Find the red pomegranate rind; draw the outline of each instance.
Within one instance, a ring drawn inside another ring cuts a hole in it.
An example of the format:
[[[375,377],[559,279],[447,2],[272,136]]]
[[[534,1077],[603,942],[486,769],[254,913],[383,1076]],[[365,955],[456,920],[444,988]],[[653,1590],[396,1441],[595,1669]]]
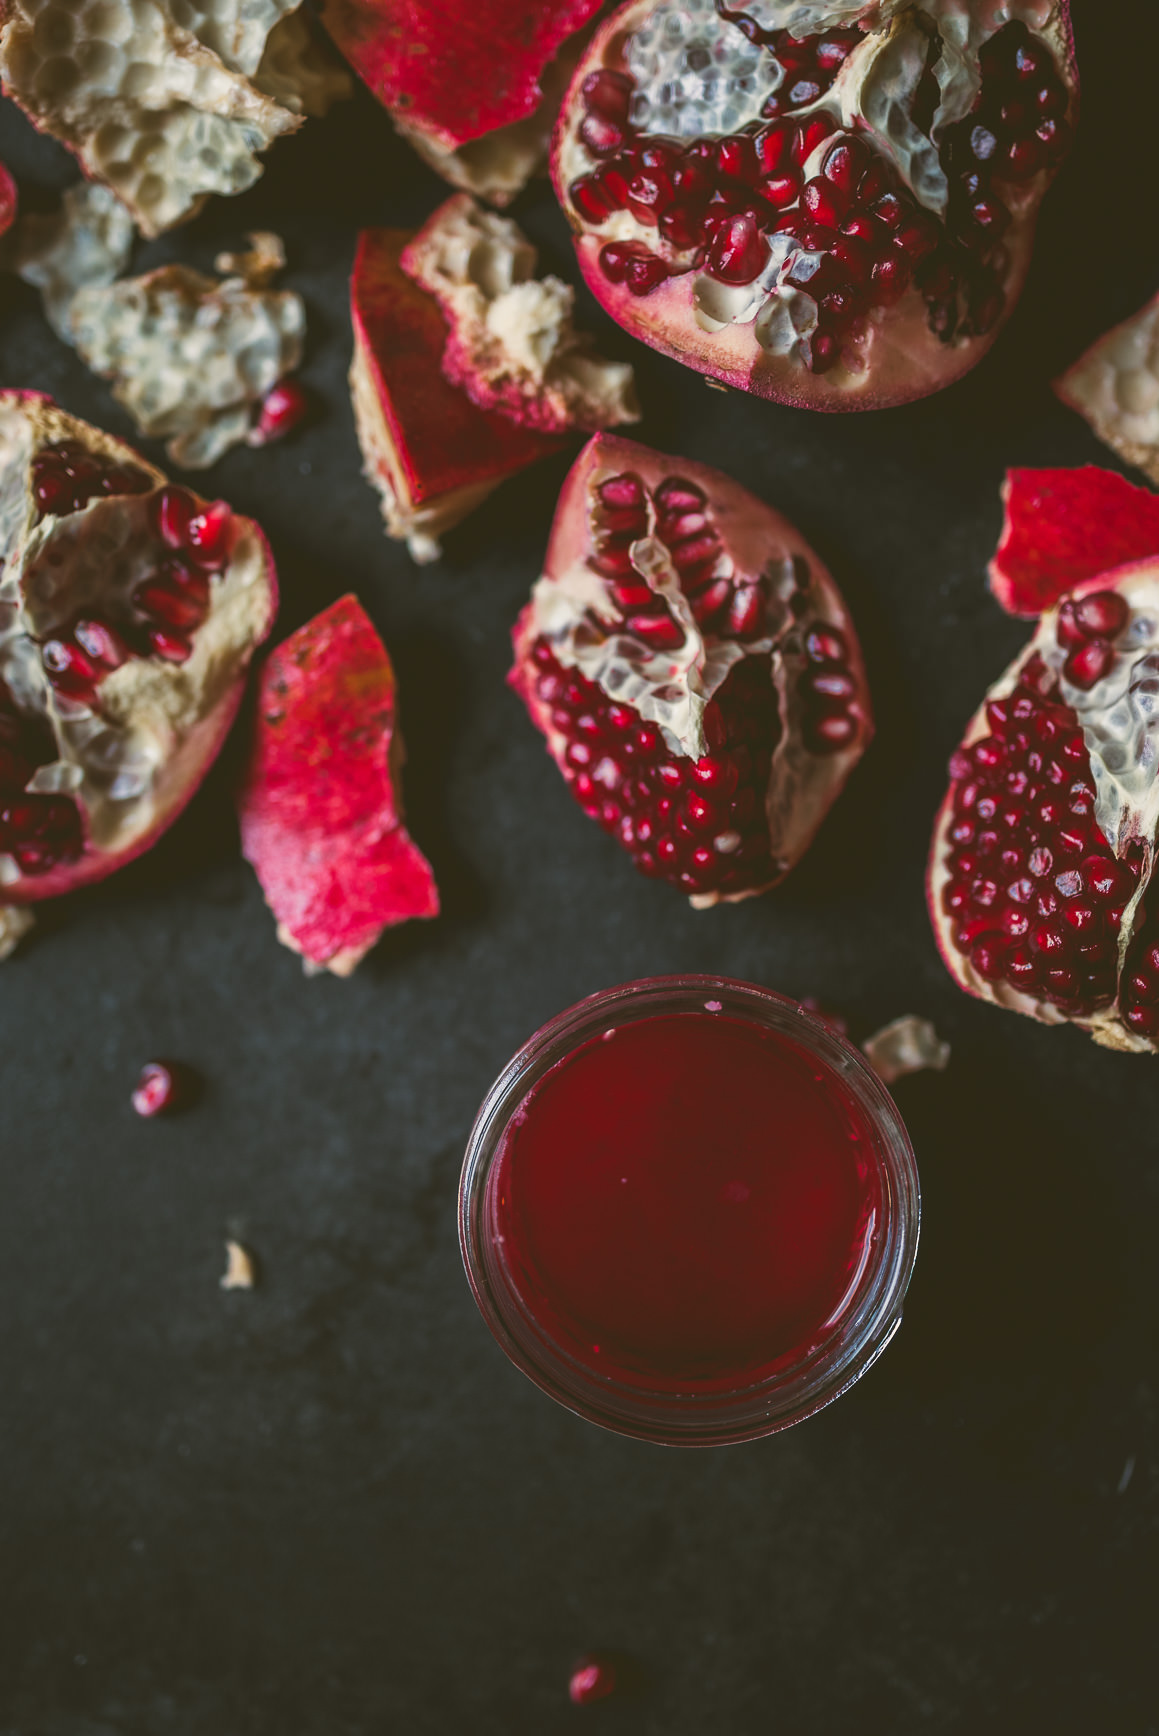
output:
[[[239,805],[243,854],[252,864],[278,923],[279,940],[301,954],[309,967],[348,976],[387,927],[412,918],[436,917],[440,904],[431,868],[403,826],[399,779],[403,750],[397,727],[394,671],[382,642],[356,598],[348,594],[276,647],[262,671],[253,749]]]
[[[1077,84],[1066,0],[1031,0],[1009,24],[1002,8],[972,5],[973,48],[938,0],[919,0],[913,8],[799,6],[791,10],[794,33],[767,28],[769,9],[762,4],[759,21],[709,0],[629,0],[597,32],[564,99],[553,149],[553,176],[589,287],[613,317],[648,344],[727,385],[820,411],[880,408],[920,398],[958,379],[986,353],[1017,298],[1028,267],[1037,208],[1069,141],[1075,117]]]
[[[1159,969],[1149,955],[1159,936],[1146,915],[1159,810],[1153,707],[1159,688],[1159,557],[1087,578],[1041,618],[1033,639],[990,691],[950,763],[951,784],[935,825],[927,882],[930,915],[940,949],[955,981],[973,995],[1050,1023],[1073,1022],[1104,1046],[1143,1053],[1159,1047]]]
[[[1104,334],[1053,385],[1062,402],[1084,417],[1099,438],[1127,462],[1139,468],[1159,486],[1159,294],[1132,316]]]
[[[449,331],[438,304],[401,270],[400,257],[412,234],[408,230],[370,229],[360,234],[351,285],[351,302],[354,343],[351,386],[357,425],[368,477],[381,493],[389,534],[410,540],[418,559],[437,555],[437,537],[467,516],[502,480],[561,447],[561,439],[518,426],[500,413],[483,411],[444,377],[440,366]]]
[[[532,114],[541,100],[540,75],[566,39],[596,15],[602,0],[437,0],[325,0],[321,19],[334,41],[380,102],[451,149]]]
[[[62,412],[42,393],[0,392],[0,490],[6,503],[0,533],[0,897],[7,904],[32,904],[100,880],[147,850],[187,805],[220,748],[237,712],[252,651],[268,634],[278,600],[269,547],[256,524],[185,490],[166,486],[163,474],[122,442]]]
[[[1033,618],[1057,604],[1069,591],[1089,577],[1159,553],[1159,497],[1116,474],[1092,465],[1071,469],[1014,469],[1007,473],[1002,492],[1005,514],[1000,542],[989,568],[990,588],[1003,608],[1015,616]]]
[[[18,206],[18,192],[12,176],[6,167],[0,163],[0,235],[4,234],[12,225],[16,218]]]
[[[738,484],[706,466],[665,456],[617,436],[600,433],[585,447],[561,490],[542,577],[514,629],[515,664],[510,677],[578,803],[626,848],[640,871],[678,886],[697,908],[751,897],[777,884],[805,851],[873,734],[868,692],[858,641],[841,596],[815,554],[786,520]]]

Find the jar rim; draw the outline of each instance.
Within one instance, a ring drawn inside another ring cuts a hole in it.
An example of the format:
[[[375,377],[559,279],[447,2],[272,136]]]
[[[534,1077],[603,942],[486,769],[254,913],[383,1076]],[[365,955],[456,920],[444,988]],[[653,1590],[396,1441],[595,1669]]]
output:
[[[920,1186],[912,1147],[894,1100],[859,1050],[832,1025],[793,999],[756,984],[717,975],[689,974],[636,979],[598,992],[566,1008],[537,1030],[502,1069],[480,1106],[467,1146],[459,1189],[459,1244],[468,1281],[486,1324],[510,1360],[548,1395],[583,1418],[621,1434],[666,1445],[719,1445],[754,1439],[789,1427],[824,1407],[855,1383],[876,1360],[901,1324],[903,1302],[916,1258],[920,1227]],[[786,1035],[830,1069],[855,1098],[873,1133],[884,1221],[874,1251],[829,1322],[830,1336],[770,1375],[724,1391],[674,1393],[629,1385],[580,1363],[540,1325],[508,1275],[487,1220],[488,1179],[512,1119],[542,1077],[562,1059],[607,1029],[645,1017],[706,1009],[727,1012]]]

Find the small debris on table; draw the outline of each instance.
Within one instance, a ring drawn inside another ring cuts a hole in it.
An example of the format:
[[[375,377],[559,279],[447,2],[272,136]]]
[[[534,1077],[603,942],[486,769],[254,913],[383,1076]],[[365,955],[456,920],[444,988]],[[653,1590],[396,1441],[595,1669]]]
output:
[[[221,1288],[228,1291],[254,1289],[257,1279],[256,1261],[250,1251],[242,1243],[229,1238],[226,1242],[227,1267],[219,1282]]]
[[[906,1075],[924,1070],[944,1071],[950,1059],[950,1045],[939,1038],[931,1021],[915,1015],[904,1015],[885,1026],[860,1045],[873,1070],[887,1085]]]
[[[22,940],[29,932],[35,924],[35,916],[31,910],[22,906],[0,905],[0,963],[10,957]]]

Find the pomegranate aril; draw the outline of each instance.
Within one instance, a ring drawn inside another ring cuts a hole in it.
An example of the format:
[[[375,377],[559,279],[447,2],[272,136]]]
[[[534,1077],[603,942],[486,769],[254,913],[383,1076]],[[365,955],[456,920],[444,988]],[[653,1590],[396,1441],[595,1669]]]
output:
[[[95,663],[110,671],[120,667],[131,654],[122,637],[108,623],[98,620],[82,618],[76,621],[73,628],[73,636],[81,650]]]
[[[755,140],[749,135],[742,134],[720,139],[717,146],[717,174],[723,179],[751,184],[757,179],[760,169]]]
[[[589,153],[596,158],[609,157],[618,151],[625,142],[625,127],[591,111],[584,116],[579,129],[580,138]]]
[[[252,446],[263,446],[286,436],[306,419],[309,409],[309,399],[305,390],[297,380],[287,377],[276,383],[266,395],[261,404],[254,427],[250,431],[247,442]]]
[[[603,68],[588,74],[580,87],[585,107],[588,112],[600,115],[608,120],[622,124],[627,122],[634,81],[630,76],[607,68]]]
[[[184,545],[199,565],[209,570],[215,570],[224,565],[228,553],[233,516],[227,502],[219,500],[208,505],[187,523]]]
[[[708,274],[727,284],[744,285],[758,276],[769,260],[769,246],[762,233],[756,215],[749,210],[729,216],[718,222],[708,242],[704,268]]]
[[[176,630],[160,626],[149,626],[146,630],[150,646],[155,655],[168,662],[181,663],[187,661],[192,652],[192,645],[184,635]]]
[[[822,175],[850,197],[857,189],[870,160],[870,151],[862,141],[854,138],[845,138],[833,146],[825,157],[822,166]]]
[[[182,549],[188,546],[189,525],[197,512],[197,500],[187,490],[174,486],[167,486],[159,491],[154,506],[154,516],[156,528],[161,539],[169,548]]]
[[[616,203],[600,177],[592,174],[575,179],[568,188],[568,197],[587,221],[596,225],[600,224],[617,208]]]
[[[1130,610],[1126,600],[1119,592],[1105,590],[1089,594],[1073,604],[1074,616],[1077,624],[1086,635],[1114,638],[1125,628]]]
[[[178,1069],[166,1062],[154,1061],[145,1064],[131,1098],[132,1106],[138,1115],[147,1118],[172,1110],[178,1106],[181,1095],[181,1081]]]
[[[98,666],[70,637],[60,636],[47,639],[41,644],[41,661],[55,691],[64,697],[83,704],[91,703],[95,697],[95,688],[101,674]]]
[[[642,511],[646,503],[645,491],[640,478],[628,472],[608,479],[598,485],[597,494],[602,504],[609,509],[619,509]]]
[[[1114,662],[1114,649],[1105,639],[1093,638],[1070,652],[1064,665],[1064,677],[1075,687],[1085,691],[1093,687],[1108,674]]]
[[[653,169],[639,172],[632,177],[628,184],[627,197],[628,208],[637,221],[650,225],[657,225],[660,214],[672,203],[673,190],[671,182],[662,171]]]
[[[610,242],[602,248],[599,258],[601,269],[611,282],[626,284],[632,294],[643,295],[651,292],[667,279],[669,272],[665,262],[639,242]]]

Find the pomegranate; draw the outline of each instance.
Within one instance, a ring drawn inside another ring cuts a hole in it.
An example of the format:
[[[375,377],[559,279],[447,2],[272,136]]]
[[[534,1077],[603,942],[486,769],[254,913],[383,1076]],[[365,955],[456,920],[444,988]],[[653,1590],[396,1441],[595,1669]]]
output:
[[[611,315],[641,340],[721,382],[779,401],[825,410],[880,408],[922,397],[960,377],[984,355],[1018,296],[1028,265],[1037,208],[1072,136],[1077,86],[1066,0],[737,0],[629,0],[598,31],[565,97],[553,150],[553,174],[588,284]]]
[[[441,362],[449,333],[437,301],[417,286],[401,269],[400,256],[412,234],[405,231],[372,228],[360,234],[351,284],[354,349],[350,380],[355,423],[368,480],[379,492],[388,535],[405,542],[413,558],[422,564],[440,557],[439,538],[468,515],[500,482],[560,447],[560,437],[518,425],[496,410],[484,411],[443,377]]]
[[[6,0],[0,11],[0,75],[5,89],[37,127],[63,142],[78,158],[87,177],[111,186],[146,235],[155,235],[195,215],[211,193],[235,194],[254,184],[263,170],[258,155],[280,136],[299,129],[304,114],[320,114],[349,90],[345,75],[319,63],[307,19],[294,0],[198,0],[104,0],[88,4],[60,4],[60,0]]]
[[[1013,585],[1013,602],[1024,611],[1032,596],[1043,610],[1033,639],[991,690],[950,763],[951,783],[935,827],[928,877],[929,906],[940,949],[954,978],[972,994],[1051,1023],[1074,1022],[1107,1047],[1147,1052],[1159,1047],[1159,908],[1150,891],[1159,814],[1155,720],[1159,712],[1159,534],[1148,557],[1073,580],[1079,541],[1070,522],[1066,472],[1055,472],[1034,516],[1046,551],[1059,544],[1064,549],[1053,596],[1045,561],[1031,567],[1028,589]],[[1094,490],[1090,472],[1077,471],[1075,497],[1083,511]],[[1026,507],[1031,497],[1015,483],[1008,491],[1008,510]],[[1118,527],[1111,521],[1104,535],[1111,560],[1121,552]],[[1006,526],[1005,559],[1027,528]],[[1101,524],[1087,524],[1092,548]]]
[[[1141,468],[1154,483],[1159,484],[1159,294],[1142,309],[1104,335],[1054,384],[1060,400],[1085,417],[1099,437],[1129,463]]]
[[[442,360],[443,374],[483,409],[495,409],[521,425],[552,433],[595,429],[640,419],[631,364],[611,362],[597,355],[593,340],[573,328],[574,288],[553,276],[535,279],[536,251],[514,221],[483,210],[467,193],[453,196],[432,216],[404,250],[400,263],[410,277],[437,300],[450,329]]]
[[[511,677],[579,804],[626,848],[640,871],[680,887],[698,907],[750,897],[775,885],[802,855],[872,736],[869,698],[858,641],[840,593],[812,550],[781,516],[728,478],[702,465],[670,458],[617,436],[600,434],[589,442],[564,483],[541,578],[514,631],[516,662]]]
[[[9,904],[29,904],[101,879],[148,848],[188,802],[225,738],[239,703],[250,655],[267,634],[277,604],[273,562],[259,529],[220,501],[211,504],[176,486],[121,442],[66,414],[39,393],[0,392],[0,484],[6,504],[0,534],[0,899]]]
[[[603,0],[322,0],[322,21],[333,40],[417,151],[450,183],[505,206],[543,165],[559,102],[579,55],[582,38],[576,35],[597,13]]]
[[[387,927],[410,918],[438,915],[438,896],[431,868],[403,826],[399,778],[404,752],[397,727],[394,673],[384,646],[356,598],[348,594],[276,647],[262,671],[254,743],[239,806],[243,854],[252,863],[278,924],[278,939],[303,956],[307,970],[349,975]]]

